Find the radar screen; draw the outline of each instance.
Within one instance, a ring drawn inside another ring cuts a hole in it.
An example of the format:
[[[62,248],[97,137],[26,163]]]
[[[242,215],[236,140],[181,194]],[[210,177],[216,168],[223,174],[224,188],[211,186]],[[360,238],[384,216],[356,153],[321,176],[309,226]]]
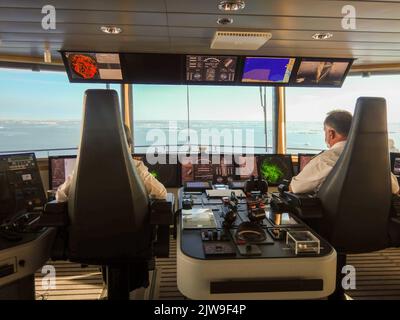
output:
[[[291,180],[293,176],[293,166],[292,161],[290,155],[277,155],[258,155],[257,159],[258,161],[258,171],[260,176],[267,181],[269,185],[276,186],[280,184],[285,180]]]
[[[122,74],[119,53],[97,53],[75,52],[65,52],[64,55],[67,62],[68,72],[71,80],[123,80]]]
[[[186,55],[186,80],[196,82],[233,82],[235,78],[236,69],[237,61],[237,57],[231,56],[208,56]]]

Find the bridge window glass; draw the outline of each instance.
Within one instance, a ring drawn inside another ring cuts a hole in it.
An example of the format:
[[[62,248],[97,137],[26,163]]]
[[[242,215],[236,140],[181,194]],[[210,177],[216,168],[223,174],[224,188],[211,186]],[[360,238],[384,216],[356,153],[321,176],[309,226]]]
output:
[[[166,145],[169,151],[175,151],[178,144],[178,150],[186,150],[190,146],[192,151],[204,146],[208,152],[240,152],[242,147],[254,147],[254,153],[266,153],[264,114],[261,104],[259,87],[205,86],[178,86],[134,85],[133,91],[134,133],[135,152],[146,152],[148,146],[159,145]],[[272,143],[271,115],[272,105],[272,88],[267,88],[266,93],[268,146]],[[161,133],[166,138],[159,138]]]
[[[353,114],[357,97],[366,96],[384,97],[387,101],[388,127],[389,138],[393,140],[394,144],[393,150],[400,148],[400,96],[393,86],[400,81],[400,75],[375,75],[370,77],[350,76],[346,79],[342,88],[286,88],[287,150],[288,153],[317,152],[326,149],[324,139],[323,122],[328,112],[335,109],[348,110]]]
[[[70,84],[65,72],[53,72],[47,71],[33,72],[29,70],[11,69],[0,68],[0,85],[1,89],[0,102],[0,152],[36,151],[38,157],[60,154],[75,153],[79,143],[82,114],[83,94],[86,89],[95,88],[105,88],[104,84]],[[113,85],[112,88],[119,90],[119,85]]]

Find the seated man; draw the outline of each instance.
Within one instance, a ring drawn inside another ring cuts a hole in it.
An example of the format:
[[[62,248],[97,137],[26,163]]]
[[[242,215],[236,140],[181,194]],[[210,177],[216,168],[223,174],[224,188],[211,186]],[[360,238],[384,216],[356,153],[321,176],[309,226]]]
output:
[[[149,173],[148,169],[143,162],[135,159],[132,159],[135,165],[138,173],[143,182],[147,192],[151,198],[160,199],[166,199],[167,191],[163,184],[158,181],[154,176]],[[66,180],[63,184],[59,186],[56,192],[56,200],[60,202],[66,202],[68,199],[69,192],[74,172],[68,176]],[[132,145],[132,141],[131,134],[129,128],[125,125],[124,127],[128,145],[130,150]]]
[[[350,112],[346,111],[336,110],[329,112],[324,122],[325,141],[329,149],[314,157],[303,169],[297,176],[293,177],[289,187],[289,191],[296,193],[304,193],[317,192],[336,163],[344,149],[351,126],[352,116]],[[396,177],[391,173],[392,193],[397,194],[399,191],[399,185]]]

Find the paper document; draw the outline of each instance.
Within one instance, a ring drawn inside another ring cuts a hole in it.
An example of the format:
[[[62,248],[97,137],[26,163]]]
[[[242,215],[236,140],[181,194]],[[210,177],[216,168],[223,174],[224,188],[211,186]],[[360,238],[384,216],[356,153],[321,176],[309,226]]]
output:
[[[182,210],[182,220],[184,229],[191,229],[212,228],[216,228],[217,226],[214,215],[212,210],[208,208],[195,208],[190,210]]]

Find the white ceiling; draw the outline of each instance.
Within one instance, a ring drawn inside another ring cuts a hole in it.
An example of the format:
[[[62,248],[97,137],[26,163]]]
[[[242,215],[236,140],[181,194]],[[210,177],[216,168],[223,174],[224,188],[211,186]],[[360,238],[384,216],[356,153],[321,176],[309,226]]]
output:
[[[259,50],[248,52],[235,50],[234,54],[305,56],[350,57],[357,58],[356,64],[400,63],[400,0],[390,1],[275,0],[246,0],[246,8],[238,13],[227,14],[217,10],[218,0],[69,0],[59,0],[0,0],[0,55],[9,55],[42,57],[45,46],[50,47],[53,52],[53,57],[59,57],[57,50],[84,50],[124,52],[207,53],[233,53],[209,48],[214,31],[226,29],[233,30],[243,29],[255,31],[267,31],[272,33],[272,39]],[[41,7],[50,3],[56,7],[57,30],[42,30],[41,25],[42,16]],[[354,5],[357,15],[356,30],[344,30],[341,26],[343,5]],[[103,25],[117,25],[124,29],[120,35],[105,35],[98,29]],[[310,37],[316,32],[332,32],[334,37],[325,41],[315,41]],[[234,23],[228,27],[221,27],[215,21],[221,17],[233,17]]]

